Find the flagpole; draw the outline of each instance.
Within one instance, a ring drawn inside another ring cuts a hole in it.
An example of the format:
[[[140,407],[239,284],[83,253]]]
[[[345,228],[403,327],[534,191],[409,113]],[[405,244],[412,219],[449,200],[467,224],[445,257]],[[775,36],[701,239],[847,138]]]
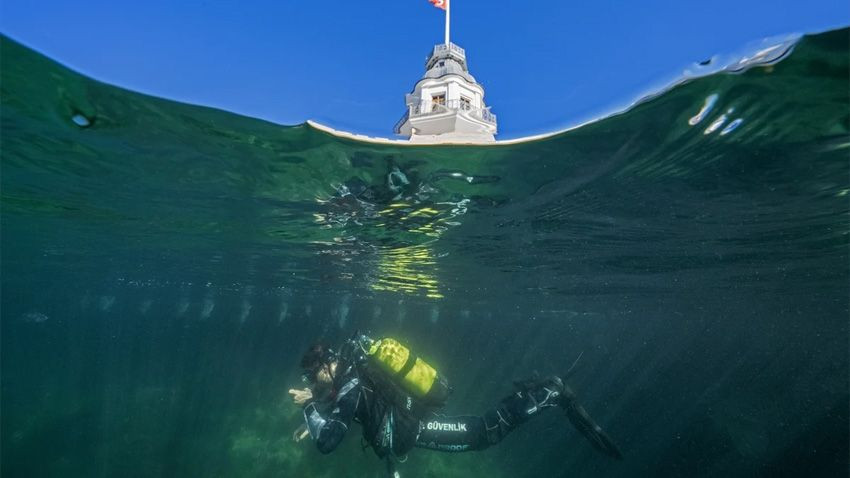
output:
[[[452,0],[446,0],[446,12],[445,35],[445,43],[448,48],[450,41],[450,11]]]

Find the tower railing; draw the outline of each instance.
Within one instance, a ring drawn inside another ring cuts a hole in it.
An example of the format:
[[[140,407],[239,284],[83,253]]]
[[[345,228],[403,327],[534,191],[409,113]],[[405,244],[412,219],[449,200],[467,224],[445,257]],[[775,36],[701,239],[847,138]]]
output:
[[[464,58],[465,58],[465,49],[453,43],[449,43],[449,45],[443,44],[435,45],[435,46],[432,52],[432,56],[446,51],[449,51],[457,54]]]
[[[395,125],[393,130],[395,134],[401,134],[401,126],[408,120],[409,116],[409,108],[408,110]]]
[[[403,116],[396,124],[394,131],[398,132],[402,124],[410,118],[440,114],[453,111],[461,111],[472,117],[493,125],[497,125],[497,116],[489,111],[489,108],[478,108],[471,105],[470,103],[458,100],[449,100],[445,104],[421,102],[410,105],[407,112]]]
[[[426,59],[425,65],[427,70],[433,67],[433,62],[436,62],[437,58],[449,56],[450,57],[454,57],[466,69],[466,61],[465,50],[453,43],[449,43],[448,45],[444,44],[435,45],[433,49]]]

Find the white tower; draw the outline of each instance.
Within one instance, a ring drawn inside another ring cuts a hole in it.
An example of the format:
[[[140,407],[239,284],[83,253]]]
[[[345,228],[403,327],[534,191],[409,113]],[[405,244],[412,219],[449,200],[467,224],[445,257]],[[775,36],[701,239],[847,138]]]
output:
[[[465,50],[451,42],[444,44],[436,45],[426,61],[426,73],[415,85],[412,93],[405,95],[407,111],[395,126],[395,133],[406,136],[413,142],[492,142],[497,131],[496,117],[484,103],[484,89],[468,71]]]
[[[415,85],[412,93],[406,95],[407,111],[395,126],[395,133],[409,137],[410,141],[419,142],[492,142],[497,131],[496,117],[484,103],[484,89],[468,71],[464,49],[450,42],[445,44],[436,45],[426,61],[426,73]]]

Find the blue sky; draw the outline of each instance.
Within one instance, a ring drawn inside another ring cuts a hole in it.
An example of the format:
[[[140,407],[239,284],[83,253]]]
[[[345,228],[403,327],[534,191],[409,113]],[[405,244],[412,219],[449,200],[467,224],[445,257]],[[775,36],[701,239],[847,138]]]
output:
[[[444,14],[424,0],[321,1],[261,0],[82,0],[7,0],[0,2],[0,32],[88,76],[137,91],[186,102],[207,105],[284,124],[296,124],[310,118],[355,132],[392,137],[392,127],[404,112],[404,96],[424,72],[424,58],[434,45],[443,41]],[[499,117],[500,138],[505,139],[559,129],[621,107],[647,92],[664,85],[694,63],[719,54],[732,54],[762,38],[796,32],[815,32],[850,24],[850,4],[845,0],[714,0],[706,3],[689,0],[583,0],[579,1],[543,0],[526,2],[454,0],[452,11],[452,41],[466,49],[471,73],[485,86],[487,102]]]

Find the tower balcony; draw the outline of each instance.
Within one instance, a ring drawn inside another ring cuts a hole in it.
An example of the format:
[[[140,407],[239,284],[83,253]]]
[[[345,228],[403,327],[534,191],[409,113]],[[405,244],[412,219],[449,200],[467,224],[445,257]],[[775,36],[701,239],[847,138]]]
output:
[[[448,45],[444,44],[435,45],[432,51],[426,59],[425,67],[426,71],[431,69],[435,65],[438,60],[449,58],[453,59],[461,65],[466,72],[467,69],[466,58],[464,49],[453,43],[449,43]]]
[[[462,113],[469,117],[493,126],[494,130],[497,125],[497,119],[496,115],[490,112],[488,108],[477,108],[466,102],[458,100],[450,100],[443,104],[430,104],[426,102],[416,102],[413,104],[409,104],[408,110],[396,124],[393,131],[397,134],[401,134],[401,127],[408,121],[415,118],[454,112]]]

